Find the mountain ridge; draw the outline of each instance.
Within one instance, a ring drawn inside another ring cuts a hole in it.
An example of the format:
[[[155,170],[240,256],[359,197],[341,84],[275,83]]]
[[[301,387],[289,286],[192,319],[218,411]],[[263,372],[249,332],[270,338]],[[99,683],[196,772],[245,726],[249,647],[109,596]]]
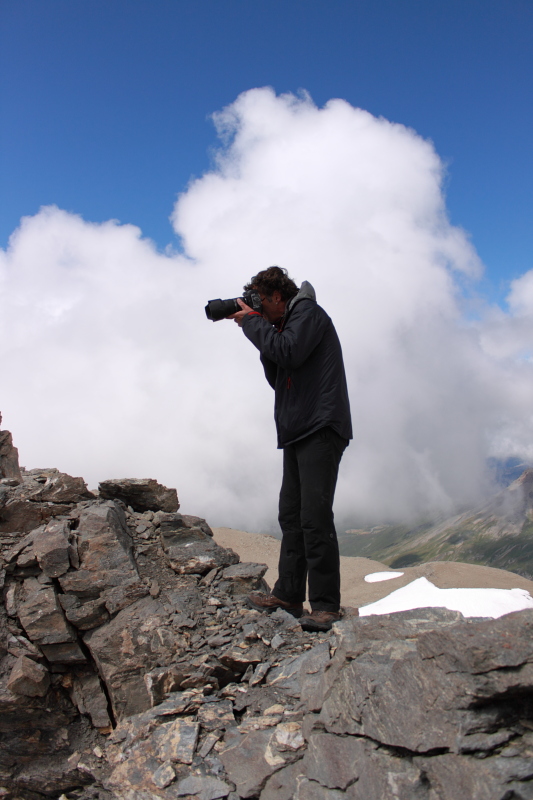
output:
[[[495,567],[516,573],[529,579],[533,578],[533,469],[528,468],[512,483],[480,506],[435,523],[423,522],[411,528],[406,525],[381,526],[378,530],[340,535],[339,540],[342,555],[376,558],[394,569],[432,561],[461,561],[467,563]]]

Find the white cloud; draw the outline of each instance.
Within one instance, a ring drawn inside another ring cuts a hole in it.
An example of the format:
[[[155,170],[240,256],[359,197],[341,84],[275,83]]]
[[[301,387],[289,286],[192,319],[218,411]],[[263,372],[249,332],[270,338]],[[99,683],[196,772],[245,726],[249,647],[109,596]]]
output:
[[[435,508],[446,511],[479,498],[484,489],[486,455],[533,454],[532,365],[524,348],[531,339],[533,281],[530,272],[512,285],[509,314],[492,310],[481,324],[468,324],[462,316],[456,274],[475,280],[482,267],[465,233],[448,223],[442,187],[443,167],[432,146],[411,131],[335,99],[319,110],[308,97],[277,96],[269,89],[247,91],[214,118],[225,143],[220,149],[216,169],[192,183],[176,204],[172,219],[187,256],[162,255],[132,226],[108,222],[97,226],[53,207],[23,220],[5,252],[0,252],[0,354],[4,377],[1,407],[27,466],[53,466],[86,477],[92,486],[105,477],[150,476],[178,489],[184,512],[205,514],[212,523],[259,530],[274,526],[281,467],[272,418],[273,394],[264,379],[255,349],[232,322],[208,323],[202,309],[209,298],[235,296],[249,277],[270,264],[284,265],[297,281],[310,280],[334,321],[342,341],[351,396],[355,437],[341,467],[336,514],[347,521],[362,514],[407,515]]]

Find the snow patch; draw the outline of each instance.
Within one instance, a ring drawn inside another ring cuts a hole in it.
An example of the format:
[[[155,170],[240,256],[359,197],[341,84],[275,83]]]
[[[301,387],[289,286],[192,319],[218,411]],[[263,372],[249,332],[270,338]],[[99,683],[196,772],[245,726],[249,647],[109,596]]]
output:
[[[466,617],[480,617],[497,618],[509,613],[529,608],[533,609],[533,599],[527,590],[516,588],[508,590],[486,588],[440,589],[425,578],[421,577],[400,588],[378,601],[359,608],[359,615],[363,616],[387,614],[419,608],[440,607],[460,612]]]
[[[388,571],[386,572],[378,572],[369,574],[364,577],[365,582],[372,583],[384,581],[399,577],[403,575],[403,572],[392,572]]]

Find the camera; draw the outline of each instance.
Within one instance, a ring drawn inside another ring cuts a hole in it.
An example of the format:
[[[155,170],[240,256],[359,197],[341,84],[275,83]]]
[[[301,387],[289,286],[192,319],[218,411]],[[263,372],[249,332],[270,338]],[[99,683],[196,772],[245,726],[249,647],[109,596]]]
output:
[[[205,308],[207,319],[214,321],[221,320],[241,310],[241,308],[236,299],[217,299],[209,301]],[[241,300],[248,306],[258,313],[262,313],[262,303],[260,295],[257,291],[250,290],[243,293]]]

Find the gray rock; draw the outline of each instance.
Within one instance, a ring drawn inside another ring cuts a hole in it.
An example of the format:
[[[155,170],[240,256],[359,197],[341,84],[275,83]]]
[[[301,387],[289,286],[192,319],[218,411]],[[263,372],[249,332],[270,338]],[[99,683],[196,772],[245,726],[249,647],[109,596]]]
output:
[[[334,790],[328,789],[317,783],[302,776],[297,779],[293,800],[345,800],[352,797],[350,790],[347,792],[342,792],[338,790]]]
[[[365,759],[365,740],[349,736],[343,738],[329,734],[313,734],[310,739],[308,748],[302,763],[303,773],[310,779],[315,781],[328,788],[345,790],[349,784],[358,779],[362,770]]]
[[[486,621],[464,625],[457,625],[443,630],[427,632],[418,637],[417,650],[423,660],[435,660],[443,671],[450,671],[475,675],[483,675],[495,670],[514,668],[533,662],[533,610],[525,610],[518,613],[510,614],[493,621],[488,625]]]
[[[433,796],[440,797],[431,793],[433,787],[429,784],[426,773],[421,766],[414,763],[407,757],[402,758],[380,749],[373,743],[366,740],[360,740],[361,751],[358,763],[359,775],[357,781],[348,787],[344,796],[350,800],[367,800],[372,797],[381,798],[392,797],[396,800],[433,800]],[[456,799],[469,797],[471,795],[458,793]]]
[[[161,760],[191,765],[198,740],[199,728],[198,723],[188,718],[182,718],[174,721],[161,724],[154,732],[152,736],[152,745]]]
[[[206,757],[211,751],[213,747],[219,739],[219,734],[209,733],[203,740],[201,745],[198,749],[198,754],[200,758],[205,759]]]
[[[18,615],[21,623],[28,637],[34,644],[47,645],[76,641],[76,633],[66,620],[53,587],[40,585],[34,578],[29,578],[24,581],[24,599],[18,607]]]
[[[424,772],[431,788],[432,794],[428,798],[437,797],[441,800],[457,800],[457,798],[472,798],[476,800],[492,800],[496,798],[522,798],[531,797],[531,783],[527,786],[520,782],[516,792],[511,788],[513,781],[512,770],[502,769],[497,759],[478,759],[444,754],[433,758],[416,759],[416,763]],[[533,774],[530,761],[529,775],[525,779],[531,781]]]
[[[290,659],[284,662],[278,667],[271,669],[266,680],[267,685],[282,689],[290,695],[296,697],[300,697],[302,693],[302,687],[309,682],[314,683],[317,679],[317,674],[321,672],[330,661],[329,644],[325,642],[318,645],[299,656]]]
[[[76,503],[96,498],[87,488],[85,481],[80,477],[73,477],[65,473],[54,471],[53,474],[47,476],[45,482],[37,489],[29,494],[29,498],[33,501],[48,502],[59,504],[72,503]]]
[[[129,534],[123,512],[118,505],[112,502],[92,504],[80,513],[77,536],[80,565],[78,569],[72,569],[58,579],[64,592],[70,592],[82,598],[95,598],[101,595],[104,590],[140,581],[133,555],[131,538]]]
[[[13,667],[6,687],[13,692],[30,697],[41,697],[45,695],[50,684],[50,677],[48,672],[42,664],[36,662],[25,656],[20,656],[15,663]]]
[[[19,466],[18,453],[17,448],[13,446],[12,435],[8,430],[0,431],[0,480],[8,481],[12,485],[16,485],[22,483],[22,478]]]
[[[216,800],[227,797],[232,789],[224,782],[215,778],[200,776],[189,776],[178,783],[176,793],[178,797],[189,796],[193,795],[200,800]]]
[[[170,762],[168,760],[158,768],[153,774],[152,779],[154,784],[159,788],[163,789],[170,785],[176,779],[176,774]]]
[[[58,599],[64,611],[66,618],[70,622],[79,630],[88,630],[97,627],[106,622],[109,618],[109,614],[106,609],[104,601],[100,598],[83,602],[77,595],[67,593],[58,595]]]
[[[455,751],[461,746],[458,729],[465,735],[494,731],[495,720],[490,708],[490,700],[506,696],[527,696],[533,689],[533,672],[528,649],[518,633],[530,624],[531,612],[525,611],[498,622],[462,623],[446,629],[445,634],[451,645],[455,633],[462,644],[460,651],[452,651],[450,655],[440,653],[439,636],[422,632],[417,643],[415,639],[404,641],[393,639],[374,642],[358,658],[344,662],[340,672],[333,668],[326,677],[326,698],[322,706],[320,718],[328,731],[339,734],[359,734],[391,746],[402,747],[421,753],[443,748]],[[504,644],[522,655],[507,655],[500,650],[502,642],[498,635],[499,630],[506,630]],[[483,648],[487,672],[478,674],[479,654]],[[509,660],[522,662],[521,666],[510,670],[506,664]],[[497,635],[491,638],[495,627]],[[516,712],[509,708],[511,716]]]
[[[169,797],[163,788],[159,790],[153,779],[161,767],[161,763],[151,749],[138,746],[133,748],[124,761],[116,766],[104,782],[105,789],[109,791],[113,798],[120,798],[124,800],[154,800]]]
[[[237,673],[244,674],[249,666],[256,667],[267,659],[269,650],[267,646],[261,642],[250,643],[245,641],[238,642],[219,656],[221,663]]]
[[[77,641],[57,644],[43,645],[40,648],[46,659],[54,665],[59,664],[73,666],[87,663],[86,658]]]
[[[53,520],[44,528],[35,533],[32,544],[34,553],[42,571],[49,577],[57,577],[64,574],[71,567],[69,542],[70,534],[68,523],[64,520]]]
[[[467,621],[455,612],[428,608],[375,618],[345,617],[327,636],[304,634],[297,620],[280,610],[269,616],[246,609],[241,595],[263,578],[264,565],[239,564],[236,554],[217,548],[206,521],[168,511],[125,512],[122,503],[86,498],[69,510],[68,518],[45,521],[25,536],[24,527],[1,534],[0,561],[4,576],[4,608],[0,608],[0,783],[17,796],[45,791],[37,781],[37,764],[49,796],[82,789],[84,779],[95,781],[94,793],[105,787],[118,800],[170,800],[177,797],[283,800],[361,800],[393,797],[397,800],[533,798],[533,612],[520,612],[495,621]],[[62,503],[42,502],[43,495],[66,499],[73,485],[56,470],[31,470],[17,486],[0,485],[0,515],[15,501],[22,509],[58,508]],[[100,732],[111,732],[109,702],[118,725],[109,736],[105,760],[97,743]],[[148,550],[132,546],[131,530],[155,537]],[[33,695],[17,694],[17,688],[32,691]]]
[[[232,595],[244,595],[256,590],[263,591],[268,591],[268,587],[263,578],[268,568],[267,564],[245,563],[237,563],[222,570],[222,579],[229,582],[229,589]]]
[[[0,618],[2,622],[2,633],[7,634],[8,630],[7,625],[9,617],[14,618],[17,616],[17,609],[23,598],[23,587],[21,582],[15,581],[17,582],[12,582],[4,588],[3,594],[4,604],[0,604]],[[0,658],[3,656],[0,652]]]
[[[231,700],[222,700],[217,702],[212,702],[206,703],[199,708],[198,713],[198,720],[203,730],[210,731],[227,729],[236,725],[233,709],[233,705]]]
[[[21,791],[16,793],[18,797],[29,797],[56,796],[60,793],[69,792],[76,787],[82,788],[94,782],[94,776],[87,770],[71,765],[66,755],[62,753],[54,758],[36,758],[23,766],[17,774],[17,785]]]
[[[263,662],[258,665],[255,669],[251,678],[249,681],[250,686],[254,686],[260,684],[267,674],[271,666],[269,662]]]
[[[233,551],[218,546],[210,535],[206,533],[199,527],[189,527],[181,514],[167,515],[168,516],[161,521],[159,529],[162,547],[167,557],[170,567],[179,574],[199,574],[203,575],[215,569],[237,563],[239,558]]]
[[[213,537],[213,531],[204,518],[199,517],[192,515],[188,515],[182,514],[182,519],[186,526],[190,528],[198,528],[208,535]]]
[[[14,635],[8,632],[6,639],[6,643],[7,651],[16,658],[23,656],[30,658],[35,661],[42,659],[42,653],[38,647],[21,635]],[[0,653],[0,657],[2,657],[1,651]]]
[[[143,677],[150,700],[150,704],[153,706],[159,705],[171,693],[176,691],[181,687],[184,680],[189,676],[190,672],[182,666],[172,664],[167,667],[160,667],[145,673]]]
[[[169,616],[159,601],[148,596],[141,599],[119,612],[116,617],[100,627],[85,634],[84,639],[98,668],[99,673],[105,682],[112,702],[115,718],[120,719],[126,716],[139,713],[151,707],[152,700],[148,692],[143,676],[162,662],[170,663],[180,649],[179,640],[169,624]]]
[[[137,512],[153,511],[176,512],[179,508],[179,504],[176,489],[169,489],[153,479],[117,479],[104,481],[99,484],[99,493],[102,498],[110,500],[118,499]]]
[[[267,781],[263,790],[260,795],[260,800],[294,800],[298,787],[298,779],[302,777],[302,761],[300,760],[288,765],[273,774]]]
[[[221,751],[219,757],[230,780],[236,785],[239,796],[243,798],[248,798],[257,796],[270,776],[293,759],[292,755],[280,752],[276,746],[275,737],[275,730],[269,729],[255,731],[243,736],[237,735],[231,739],[227,748]]]
[[[114,614],[130,605],[139,599],[146,596],[151,593],[147,585],[134,580],[132,582],[110,588],[103,591],[100,598],[105,604],[106,608],[110,614]]]
[[[90,671],[80,671],[74,676],[72,684],[71,696],[80,713],[89,715],[93,726],[100,729],[110,729],[111,725],[107,707],[107,699],[102,688],[100,681],[97,675]]]
[[[14,496],[8,499],[0,509],[0,533],[19,532],[28,532],[33,530],[54,517],[68,514],[72,506],[65,504],[49,504],[45,502],[34,502]]]

